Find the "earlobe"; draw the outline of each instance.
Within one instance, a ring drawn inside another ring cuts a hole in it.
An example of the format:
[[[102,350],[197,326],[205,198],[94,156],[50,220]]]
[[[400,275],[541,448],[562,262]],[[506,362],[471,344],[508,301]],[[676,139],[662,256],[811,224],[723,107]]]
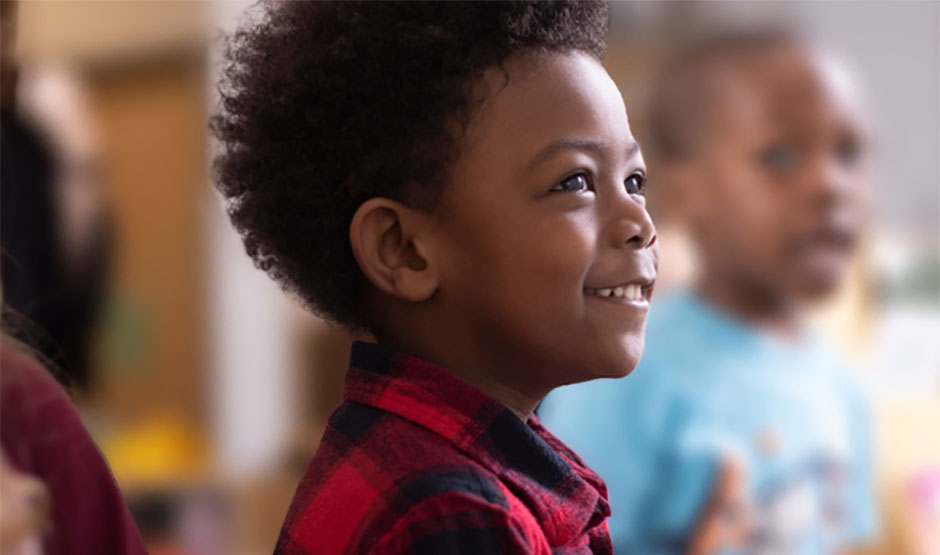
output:
[[[423,215],[391,199],[376,197],[368,200],[359,207],[353,217],[350,226],[350,241],[354,256],[362,272],[371,283],[382,292],[407,301],[421,302],[430,298],[438,288],[438,278],[433,262],[423,248],[422,233],[426,227]]]

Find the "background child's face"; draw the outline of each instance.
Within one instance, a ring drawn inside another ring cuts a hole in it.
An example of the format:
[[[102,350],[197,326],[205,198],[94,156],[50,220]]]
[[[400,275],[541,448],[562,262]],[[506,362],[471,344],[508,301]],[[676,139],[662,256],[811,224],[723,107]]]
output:
[[[693,212],[693,232],[703,249],[705,270],[740,279],[774,297],[795,300],[809,300],[832,291],[846,271],[863,216],[866,173],[864,158],[865,140],[858,107],[847,80],[822,58],[792,47],[771,51],[729,73],[723,97],[714,103],[706,142],[701,147],[691,171],[696,175]]]
[[[437,252],[442,253],[439,298],[466,327],[468,344],[485,345],[495,360],[508,361],[530,383],[562,384],[604,376],[623,376],[633,369],[642,353],[644,329],[657,262],[655,231],[638,188],[643,186],[646,167],[631,132],[621,95],[601,65],[588,55],[573,53],[510,60],[504,66],[506,73],[493,69],[485,79],[490,92],[485,104],[468,128],[466,143],[441,201]],[[595,289],[611,289],[622,298],[600,297]]]

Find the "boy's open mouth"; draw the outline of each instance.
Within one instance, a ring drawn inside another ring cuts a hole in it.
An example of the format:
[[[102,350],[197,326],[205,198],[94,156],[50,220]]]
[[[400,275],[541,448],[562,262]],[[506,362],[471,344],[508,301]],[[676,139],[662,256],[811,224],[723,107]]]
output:
[[[630,301],[648,301],[651,296],[654,284],[652,280],[647,281],[638,281],[607,288],[583,288],[586,295],[604,298],[622,299]]]

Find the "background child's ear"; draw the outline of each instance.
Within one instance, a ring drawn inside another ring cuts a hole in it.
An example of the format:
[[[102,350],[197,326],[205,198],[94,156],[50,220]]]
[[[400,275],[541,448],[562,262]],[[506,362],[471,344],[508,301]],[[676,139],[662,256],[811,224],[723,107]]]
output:
[[[421,233],[427,228],[424,215],[390,199],[377,197],[368,200],[357,209],[350,225],[350,241],[354,256],[360,268],[369,281],[382,292],[407,301],[419,302],[429,299],[439,287],[438,275],[435,267],[422,247]]]

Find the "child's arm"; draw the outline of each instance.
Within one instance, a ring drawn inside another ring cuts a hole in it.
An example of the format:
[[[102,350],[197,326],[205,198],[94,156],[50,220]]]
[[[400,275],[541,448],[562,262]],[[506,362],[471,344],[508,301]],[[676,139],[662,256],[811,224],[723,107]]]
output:
[[[753,512],[747,495],[746,482],[746,469],[740,462],[733,459],[728,459],[723,462],[710,499],[698,522],[689,542],[688,555],[708,555],[743,546],[752,532],[753,526]]]

